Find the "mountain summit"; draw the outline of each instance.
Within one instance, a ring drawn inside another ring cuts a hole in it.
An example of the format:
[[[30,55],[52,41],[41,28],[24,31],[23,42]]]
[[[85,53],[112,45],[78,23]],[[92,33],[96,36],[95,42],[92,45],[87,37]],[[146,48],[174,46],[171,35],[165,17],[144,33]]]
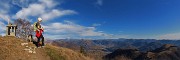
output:
[[[58,47],[48,44],[43,48],[35,48],[35,45],[31,43],[27,42],[24,40],[18,38],[12,37],[0,37],[0,57],[1,57],[0,59],[3,60],[93,60],[89,58],[80,53],[74,51],[66,48]]]

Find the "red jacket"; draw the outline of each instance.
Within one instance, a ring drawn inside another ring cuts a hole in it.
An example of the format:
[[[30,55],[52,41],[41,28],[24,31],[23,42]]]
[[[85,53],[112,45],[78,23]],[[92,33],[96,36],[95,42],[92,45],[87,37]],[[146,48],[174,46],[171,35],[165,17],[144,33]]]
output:
[[[42,35],[43,31],[44,30],[40,29],[38,30],[40,31],[36,30],[36,37],[38,37],[38,38]]]

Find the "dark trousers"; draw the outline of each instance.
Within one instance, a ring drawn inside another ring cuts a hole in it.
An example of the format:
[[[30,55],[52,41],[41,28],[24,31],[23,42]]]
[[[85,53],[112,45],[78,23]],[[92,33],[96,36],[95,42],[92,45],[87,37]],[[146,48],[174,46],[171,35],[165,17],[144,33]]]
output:
[[[38,39],[36,46],[39,47],[40,40],[42,40],[42,45],[40,46],[44,46],[44,38],[42,34],[41,36],[36,38]]]

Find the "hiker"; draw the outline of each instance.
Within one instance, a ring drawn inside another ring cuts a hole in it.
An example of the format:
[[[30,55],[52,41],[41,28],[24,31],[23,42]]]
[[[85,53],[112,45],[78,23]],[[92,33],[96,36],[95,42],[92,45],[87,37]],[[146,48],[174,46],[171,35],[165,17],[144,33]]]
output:
[[[34,26],[34,30],[36,34],[37,40],[38,41],[34,44],[38,47],[40,47],[40,46],[44,47],[44,38],[42,34],[44,30],[41,25],[40,23],[42,22],[42,18],[38,18],[38,22],[35,22],[33,26]],[[40,44],[40,40],[42,40],[42,44]]]

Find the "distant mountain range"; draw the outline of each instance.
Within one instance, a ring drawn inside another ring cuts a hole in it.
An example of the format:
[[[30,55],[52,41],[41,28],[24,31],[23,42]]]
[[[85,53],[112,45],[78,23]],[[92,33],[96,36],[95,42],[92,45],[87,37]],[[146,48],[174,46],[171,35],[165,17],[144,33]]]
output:
[[[93,40],[77,39],[58,39],[56,40],[51,40],[51,42],[55,43],[60,46],[64,47],[71,48],[72,44],[74,46],[83,46],[87,48],[85,49],[91,49],[91,48],[96,46],[100,47],[102,47],[100,48],[104,50],[102,51],[111,52],[117,49],[122,48],[136,48],[140,50],[140,51],[144,51],[144,52],[146,51],[153,50],[160,47],[165,44],[172,44],[178,46],[180,46],[180,40],[164,40],[148,39],[105,39]],[[69,45],[71,46],[68,46]]]
[[[106,56],[103,57],[104,60],[180,60],[180,48],[171,44],[166,44],[161,47],[154,50],[145,52],[145,53],[140,51],[136,49],[118,49],[111,53],[106,55]]]
[[[180,40],[164,40],[148,39],[104,39],[94,40],[78,39],[58,39],[56,40],[52,40],[47,42],[57,46],[68,48],[72,49],[76,51],[79,51],[81,46],[83,46],[86,52],[93,57],[97,57],[94,59],[98,59],[100,60],[99,56],[100,57],[104,57],[103,56],[113,52],[117,50],[118,49],[136,49],[141,52],[146,53],[147,51],[151,51],[156,49],[159,48],[165,44],[172,44],[176,46],[180,46]],[[102,53],[99,53],[100,52]],[[97,53],[99,54],[96,54]]]

